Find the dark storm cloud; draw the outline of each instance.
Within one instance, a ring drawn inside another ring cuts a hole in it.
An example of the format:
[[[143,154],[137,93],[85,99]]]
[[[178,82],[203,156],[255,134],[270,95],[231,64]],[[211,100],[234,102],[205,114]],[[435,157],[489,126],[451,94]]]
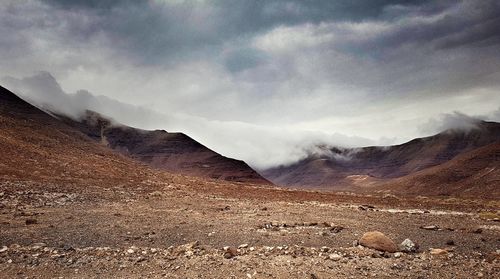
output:
[[[322,22],[343,21],[359,21],[379,18],[383,15],[386,8],[395,5],[410,5],[421,4],[428,1],[396,1],[392,0],[376,1],[354,1],[350,0],[332,1],[327,0],[319,1],[256,1],[238,0],[216,1],[135,1],[126,0],[111,1],[81,1],[43,0],[56,9],[74,13],[82,12],[92,16],[92,22],[82,28],[81,24],[72,22],[71,18],[65,23],[69,29],[69,34],[74,34],[76,40],[86,39],[90,36],[104,32],[114,43],[114,47],[129,52],[128,54],[140,59],[142,63],[162,63],[181,60],[189,56],[217,55],[217,50],[227,41],[250,37],[278,26],[291,26],[308,23],[317,24]],[[251,57],[247,60],[253,64]]]
[[[500,2],[493,0],[366,1],[356,0],[299,1],[269,0],[179,0],[119,1],[5,0],[0,7],[0,70],[3,75],[15,77],[19,83],[37,87],[38,102],[60,104],[57,98],[45,98],[43,92],[75,92],[85,89],[100,96],[92,99],[87,93],[72,94],[69,103],[98,107],[129,124],[146,125],[139,114],[123,114],[102,96],[150,109],[161,120],[156,127],[185,131],[224,154],[260,165],[267,165],[291,160],[288,154],[300,154],[300,142],[333,145],[352,142],[356,145],[366,143],[363,138],[375,143],[400,142],[429,133],[432,129],[418,129],[427,122],[439,123],[442,116],[458,110],[468,115],[486,115],[497,118],[500,99]],[[56,84],[46,77],[47,84],[35,84],[29,77],[38,71],[47,71],[57,78],[60,89],[47,87]],[[465,118],[455,117],[455,123],[466,122]]]

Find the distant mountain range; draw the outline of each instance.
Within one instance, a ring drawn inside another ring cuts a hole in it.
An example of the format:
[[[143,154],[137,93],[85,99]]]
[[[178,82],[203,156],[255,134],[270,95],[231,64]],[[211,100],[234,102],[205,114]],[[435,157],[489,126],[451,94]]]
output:
[[[430,194],[455,195],[457,191],[463,194],[477,194],[486,195],[491,191],[497,191],[500,187],[500,155],[499,151],[500,137],[500,123],[478,121],[473,128],[466,130],[448,130],[433,136],[415,139],[409,142],[399,145],[383,147],[371,147],[344,149],[321,147],[324,152],[320,154],[315,154],[288,166],[280,166],[262,171],[262,175],[278,185],[305,188],[317,188],[335,190],[391,191],[425,195]],[[474,190],[464,185],[474,185]]]
[[[429,196],[434,195],[483,197],[488,198],[500,196],[500,123],[477,121],[473,127],[467,130],[448,130],[430,137],[419,138],[400,145],[381,147],[350,148],[318,147],[322,152],[317,152],[298,162],[261,171],[264,178],[242,161],[225,157],[211,150],[184,134],[167,132],[162,130],[148,131],[125,126],[95,112],[88,111],[83,118],[76,120],[66,116],[46,112],[31,105],[4,88],[0,86],[0,152],[5,159],[0,163],[0,177],[12,180],[34,177],[41,181],[56,181],[63,178],[87,183],[91,186],[106,181],[123,181],[123,185],[145,180],[146,175],[153,175],[152,168],[164,170],[171,173],[251,184],[275,184],[288,187],[374,193],[386,193]]]

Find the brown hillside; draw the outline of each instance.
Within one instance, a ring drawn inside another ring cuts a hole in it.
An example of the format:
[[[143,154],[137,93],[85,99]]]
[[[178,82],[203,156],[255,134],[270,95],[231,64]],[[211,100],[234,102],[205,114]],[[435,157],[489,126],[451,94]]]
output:
[[[211,150],[183,133],[170,133],[163,130],[157,130],[151,131],[138,129],[115,123],[109,119],[95,112],[87,111],[86,117],[79,122],[66,117],[59,117],[67,124],[77,129],[96,141],[132,158],[136,159],[156,168],[185,175],[257,184],[271,184],[243,161],[225,157]]]

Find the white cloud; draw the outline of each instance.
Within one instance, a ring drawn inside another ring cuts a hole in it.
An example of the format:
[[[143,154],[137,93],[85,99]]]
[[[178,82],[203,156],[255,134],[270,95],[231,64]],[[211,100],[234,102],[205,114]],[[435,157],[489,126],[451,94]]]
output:
[[[3,76],[26,77],[38,71],[48,71],[56,77],[63,92],[75,93],[82,88],[102,97],[84,99],[88,106],[98,109],[124,123],[144,128],[163,128],[170,131],[183,131],[224,155],[243,159],[256,166],[286,163],[304,156],[304,147],[316,142],[354,146],[373,144],[399,143],[432,132],[418,127],[445,113],[459,111],[469,115],[485,115],[498,109],[500,84],[498,41],[498,27],[493,24],[499,10],[495,1],[474,1],[386,6],[378,16],[367,10],[350,13],[334,13],[339,7],[324,13],[332,1],[306,6],[300,1],[286,3],[278,2],[231,1],[232,5],[219,5],[215,2],[171,1],[130,2],[124,5],[102,2],[98,8],[92,7],[93,1],[31,1],[8,1],[0,7],[0,69]],[[55,102],[52,106],[59,106],[55,99],[39,97],[36,102]],[[134,104],[121,113],[122,104]],[[49,4],[57,2],[68,9]],[[75,107],[67,105],[70,114]],[[364,5],[375,5],[370,0]],[[291,13],[282,14],[284,8]]]

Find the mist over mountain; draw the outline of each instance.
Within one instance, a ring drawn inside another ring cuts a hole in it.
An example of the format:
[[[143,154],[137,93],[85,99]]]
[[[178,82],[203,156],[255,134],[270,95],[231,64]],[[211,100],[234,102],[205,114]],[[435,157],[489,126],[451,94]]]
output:
[[[0,8],[0,68],[2,74],[29,83],[37,82],[33,75],[46,70],[60,86],[38,86],[39,90],[62,91],[73,95],[71,105],[53,99],[37,100],[71,114],[84,105],[134,127],[184,132],[224,155],[245,160],[256,168],[294,162],[308,155],[303,149],[320,144],[345,147],[397,144],[439,132],[438,128],[420,127],[435,118],[439,123],[442,114],[451,114],[455,111],[481,119],[498,121],[499,87],[498,1],[367,1],[274,1],[103,1],[57,1],[47,0],[17,1],[7,0]],[[133,106],[125,108],[111,100]]]

